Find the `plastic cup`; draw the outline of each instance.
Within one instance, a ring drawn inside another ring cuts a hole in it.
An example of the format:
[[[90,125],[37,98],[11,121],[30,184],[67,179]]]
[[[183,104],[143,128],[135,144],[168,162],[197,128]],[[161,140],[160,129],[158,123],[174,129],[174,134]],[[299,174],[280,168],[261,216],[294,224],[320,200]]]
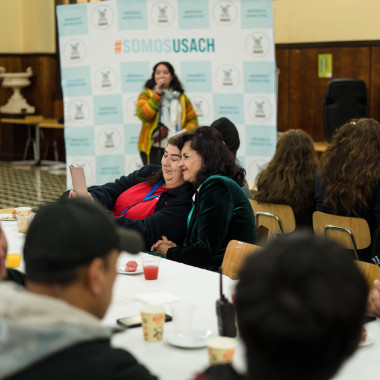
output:
[[[175,303],[171,306],[172,310],[173,322],[174,330],[179,331],[190,330],[192,326],[192,322],[193,312],[195,307],[193,304],[187,303],[177,302],[179,303]]]
[[[144,272],[144,276],[146,280],[156,280],[158,277],[159,266],[161,259],[160,257],[155,256],[151,255],[147,255],[142,258],[142,263]]]
[[[148,306],[143,306],[140,310],[141,314],[142,324],[144,340],[148,342],[158,342],[162,340],[163,335],[163,331],[165,319],[165,311],[164,307],[160,306],[146,305]]]
[[[17,220],[18,232],[26,234],[28,230],[30,224],[35,214],[27,215],[22,214],[18,216]]]
[[[19,219],[17,218],[21,215],[30,215],[32,212],[32,208],[30,207],[18,207],[13,210],[12,214],[14,218]]]
[[[233,338],[225,337],[214,337],[207,340],[206,344],[207,344],[210,365],[220,364],[227,363],[231,363],[233,360],[235,351],[237,344],[237,340]]]
[[[20,266],[21,262],[21,254],[19,253],[8,253],[6,257],[6,263],[8,268],[17,268]]]

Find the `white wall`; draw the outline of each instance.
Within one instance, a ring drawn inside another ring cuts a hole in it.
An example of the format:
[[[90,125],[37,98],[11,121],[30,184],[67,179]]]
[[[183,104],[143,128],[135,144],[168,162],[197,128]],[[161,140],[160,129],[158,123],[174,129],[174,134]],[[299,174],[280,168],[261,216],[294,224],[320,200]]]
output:
[[[372,40],[380,40],[380,24],[379,20],[380,12],[380,0],[278,0],[274,2],[275,8],[274,14],[275,36],[275,43],[291,43],[337,41]]]
[[[0,54],[13,53],[54,53],[56,49],[55,44],[55,4],[54,0],[0,0]]]

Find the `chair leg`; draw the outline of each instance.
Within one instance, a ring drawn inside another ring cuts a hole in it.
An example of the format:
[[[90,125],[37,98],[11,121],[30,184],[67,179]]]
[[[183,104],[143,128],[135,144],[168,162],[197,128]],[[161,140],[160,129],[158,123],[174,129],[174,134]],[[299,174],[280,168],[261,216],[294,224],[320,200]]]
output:
[[[33,145],[33,154],[34,160],[37,160],[37,143],[35,139],[34,138]]]
[[[27,157],[28,150],[30,143],[33,143],[34,141],[34,140],[31,135],[31,127],[29,126],[27,126],[27,138],[24,150],[23,159],[25,161]]]
[[[54,138],[53,142],[54,154],[54,156],[56,161],[59,161],[58,152],[57,146],[57,142]]]

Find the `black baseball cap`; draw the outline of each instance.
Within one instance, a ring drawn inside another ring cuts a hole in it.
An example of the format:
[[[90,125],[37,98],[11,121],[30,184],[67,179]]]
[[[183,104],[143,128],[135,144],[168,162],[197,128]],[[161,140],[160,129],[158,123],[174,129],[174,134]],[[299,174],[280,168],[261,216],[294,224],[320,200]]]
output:
[[[213,122],[210,126],[216,129],[221,133],[223,141],[228,148],[235,156],[240,146],[240,140],[238,131],[236,127],[229,119],[225,117],[221,117]]]
[[[77,268],[89,263],[96,257],[104,257],[113,249],[124,250],[131,253],[137,253],[144,249],[145,244],[141,234],[133,230],[118,226],[113,216],[93,201],[81,198],[76,198],[58,201],[40,208],[33,219],[27,233],[24,248],[24,258],[26,273],[31,277],[58,273]]]

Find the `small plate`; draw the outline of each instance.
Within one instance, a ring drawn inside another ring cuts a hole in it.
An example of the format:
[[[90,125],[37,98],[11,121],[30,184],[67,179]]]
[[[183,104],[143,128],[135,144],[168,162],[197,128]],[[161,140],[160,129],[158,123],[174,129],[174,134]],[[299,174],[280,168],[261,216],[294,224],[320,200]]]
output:
[[[371,333],[367,333],[366,339],[363,341],[359,343],[359,347],[367,346],[373,344],[375,340],[372,334]]]
[[[0,221],[15,221],[18,220],[14,218],[12,214],[0,214]]]
[[[127,272],[125,271],[125,267],[117,267],[117,273],[121,274],[130,275],[140,274],[143,273],[143,268],[140,266],[137,267],[135,272]]]
[[[165,337],[167,342],[172,345],[183,348],[201,348],[206,347],[206,340],[215,334],[210,330],[188,330],[186,331],[177,331],[169,332],[165,333]]]

